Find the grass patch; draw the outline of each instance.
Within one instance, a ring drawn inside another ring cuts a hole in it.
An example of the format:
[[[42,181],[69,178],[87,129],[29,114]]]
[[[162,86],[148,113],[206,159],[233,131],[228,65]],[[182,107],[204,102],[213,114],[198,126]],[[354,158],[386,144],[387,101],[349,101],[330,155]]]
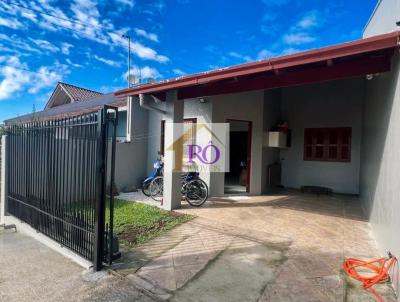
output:
[[[170,230],[176,226],[193,219],[193,216],[163,210],[156,207],[140,203],[126,201],[115,199],[114,204],[114,231],[118,236],[122,244],[130,246],[136,246],[156,237],[166,231]],[[109,221],[109,212],[106,210],[106,221]]]

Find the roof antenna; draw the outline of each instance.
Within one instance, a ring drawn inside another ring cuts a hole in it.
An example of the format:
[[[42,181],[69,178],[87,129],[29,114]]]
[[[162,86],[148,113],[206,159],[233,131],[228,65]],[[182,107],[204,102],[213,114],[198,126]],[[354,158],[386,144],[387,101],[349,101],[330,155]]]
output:
[[[127,34],[123,34],[122,37],[127,39],[128,41],[128,69],[127,76],[128,88],[132,87],[131,86],[131,79],[130,81],[131,75],[131,42],[131,37]]]

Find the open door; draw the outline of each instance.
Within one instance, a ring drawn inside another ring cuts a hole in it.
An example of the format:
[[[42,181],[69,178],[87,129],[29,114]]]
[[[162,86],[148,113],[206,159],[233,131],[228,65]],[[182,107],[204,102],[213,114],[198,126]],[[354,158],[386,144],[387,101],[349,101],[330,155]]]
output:
[[[230,119],[226,121],[230,124],[229,143],[229,148],[230,152],[229,157],[230,172],[225,172],[225,179],[224,194],[241,194],[249,192],[250,182],[251,152],[252,121],[234,120]]]

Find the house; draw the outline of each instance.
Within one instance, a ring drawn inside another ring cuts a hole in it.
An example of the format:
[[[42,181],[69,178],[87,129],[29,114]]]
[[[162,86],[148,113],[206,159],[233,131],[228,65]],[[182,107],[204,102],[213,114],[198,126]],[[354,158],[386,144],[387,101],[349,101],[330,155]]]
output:
[[[59,82],[56,86],[47,103],[43,111],[40,111],[13,118],[5,121],[6,125],[65,118],[78,116],[84,114],[98,111],[105,105],[109,105],[118,107],[118,117],[117,136],[116,155],[117,159],[116,163],[115,182],[117,186],[120,190],[132,190],[132,186],[138,184],[145,175],[145,167],[139,158],[136,162],[134,156],[128,161],[124,160],[135,154],[140,154],[141,150],[141,140],[131,141],[127,141],[127,134],[130,130],[130,126],[135,133],[139,133],[142,127],[141,121],[147,118],[147,111],[143,111],[139,116],[134,112],[129,113],[131,118],[135,114],[135,123],[132,125],[127,126],[127,105],[126,98],[117,97],[112,93],[105,94],[66,83]],[[131,109],[137,110],[137,106]]]
[[[229,195],[233,193],[254,195],[267,194],[277,185],[297,189],[306,186],[326,187],[337,193],[359,195],[382,248],[400,255],[400,242],[396,239],[400,210],[397,190],[400,186],[398,175],[400,168],[398,149],[400,145],[400,128],[397,121],[400,117],[400,26],[400,2],[395,0],[381,0],[378,4],[363,32],[363,38],[356,41],[239,65],[227,68],[124,89],[111,94],[99,95],[82,99],[75,98],[66,85],[59,84],[44,111],[35,114],[35,118],[42,119],[65,115],[72,115],[98,110],[103,104],[111,104],[120,108],[121,121],[116,154],[116,184],[121,191],[140,186],[140,180],[148,174],[160,150],[165,155],[164,190],[163,208],[170,210],[180,207],[181,193],[180,172],[174,170],[174,152],[165,152],[166,148],[179,139],[182,132],[177,128],[167,126],[171,123],[182,123],[192,128],[196,124],[226,123],[230,125],[228,137],[230,173],[201,171],[201,177],[208,184],[211,196]],[[31,120],[32,114],[7,121],[6,124]]]
[[[121,90],[114,94],[119,97],[127,97],[129,105],[138,109],[131,117],[128,113],[128,122],[135,123],[135,114],[148,120],[138,133],[133,132],[128,135],[131,140],[148,132],[147,141],[143,140],[141,158],[148,172],[158,152],[179,138],[179,131],[173,127],[166,132],[165,123],[230,123],[230,142],[236,142],[230,149],[231,172],[227,173],[202,172],[201,177],[208,183],[211,197],[230,194],[234,191],[251,195],[266,194],[277,184],[290,188],[299,189],[303,186],[317,186],[330,188],[336,193],[360,195],[364,206],[382,249],[400,253],[400,242],[396,239],[400,212],[400,205],[397,190],[400,186],[398,175],[400,168],[398,153],[400,145],[400,77],[399,30],[400,12],[399,1],[385,0],[379,2],[364,30],[363,38],[356,41],[240,65]],[[174,155],[166,151],[165,156],[164,189],[164,207],[171,210],[180,206],[180,174],[173,170]],[[275,136],[277,127],[283,122],[287,125],[290,142],[284,140],[272,147],[266,137]],[[131,155],[123,160],[128,162],[135,156]],[[247,176],[243,177],[244,166]]]

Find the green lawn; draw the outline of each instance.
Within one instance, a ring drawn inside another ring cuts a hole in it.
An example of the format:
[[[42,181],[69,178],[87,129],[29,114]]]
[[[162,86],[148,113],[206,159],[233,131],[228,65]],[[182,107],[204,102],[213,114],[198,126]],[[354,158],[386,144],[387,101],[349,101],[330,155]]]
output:
[[[193,216],[163,210],[156,207],[140,203],[126,201],[115,199],[114,214],[114,231],[118,236],[122,244],[133,246],[138,245],[158,236],[162,233],[192,219]],[[109,213],[107,210],[106,215],[106,221],[109,221]]]

